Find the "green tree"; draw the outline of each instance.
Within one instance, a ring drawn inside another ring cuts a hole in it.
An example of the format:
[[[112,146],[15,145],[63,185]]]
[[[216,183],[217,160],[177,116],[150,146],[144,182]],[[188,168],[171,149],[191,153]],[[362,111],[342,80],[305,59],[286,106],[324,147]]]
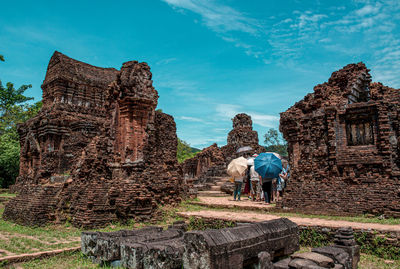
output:
[[[19,88],[15,90],[13,83],[9,82],[8,82],[4,88],[0,80],[0,115],[2,115],[7,114],[8,110],[12,108],[13,108],[13,106],[25,103],[26,101],[33,100],[33,98],[24,96],[24,93],[27,89],[33,87],[30,85],[23,85]]]
[[[181,163],[187,159],[194,157],[199,150],[193,148],[186,142],[178,138],[177,155],[178,162]]]
[[[19,138],[17,131],[17,124],[24,122],[37,114],[41,107],[41,101],[33,104],[26,104],[26,102],[34,98],[24,96],[24,92],[32,85],[23,85],[19,88],[15,89],[13,84],[9,82],[4,88],[0,80],[0,186],[5,188],[14,183],[19,171],[19,155],[20,151]],[[0,54],[0,60],[4,62],[4,57]]]
[[[266,144],[265,149],[269,152],[274,152],[278,153],[282,156],[286,156],[288,155],[287,148],[287,143],[276,129],[270,128],[264,136],[264,143]]]

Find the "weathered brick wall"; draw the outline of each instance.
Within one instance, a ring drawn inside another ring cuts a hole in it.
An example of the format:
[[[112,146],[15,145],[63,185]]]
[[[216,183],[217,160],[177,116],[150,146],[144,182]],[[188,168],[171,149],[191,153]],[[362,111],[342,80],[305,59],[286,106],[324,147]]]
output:
[[[289,155],[291,170],[291,176],[287,189],[280,206],[314,213],[345,214],[351,215],[369,213],[400,217],[400,202],[399,129],[400,97],[399,90],[386,87],[379,83],[370,83],[369,71],[363,63],[349,65],[338,71],[333,73],[328,82],[315,87],[314,92],[281,114],[280,129],[289,145]]]
[[[20,193],[6,205],[3,217],[27,225],[41,225],[51,221],[59,222],[68,221],[77,226],[91,227],[104,225],[113,221],[122,221],[132,218],[140,220],[148,220],[153,218],[158,204],[173,204],[179,202],[189,189],[183,182],[180,169],[176,158],[177,144],[176,127],[173,117],[156,111],[158,94],[152,85],[150,67],[145,63],[139,63],[135,61],[124,63],[120,71],[95,67],[76,61],[56,52],[51,59],[43,88],[46,105],[34,119],[19,127],[21,138],[21,173],[14,188]],[[101,90],[79,103],[74,102],[76,96],[86,96],[86,85],[94,85]],[[76,86],[66,93],[55,84],[50,84],[61,79]],[[92,111],[80,107],[86,102],[95,105],[96,109]],[[103,93],[98,100],[96,96],[99,92]],[[65,104],[64,100],[73,100]],[[48,136],[43,139],[43,132]]]
[[[182,164],[182,169],[185,175],[191,178],[198,177],[206,173],[210,167],[219,166],[225,166],[225,158],[222,151],[217,145],[218,144],[214,144],[204,149],[198,153],[192,158],[185,160]]]

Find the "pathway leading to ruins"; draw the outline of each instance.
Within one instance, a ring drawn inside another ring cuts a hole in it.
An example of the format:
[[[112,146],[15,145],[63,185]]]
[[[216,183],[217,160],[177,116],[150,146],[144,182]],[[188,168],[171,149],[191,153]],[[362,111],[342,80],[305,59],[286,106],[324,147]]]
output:
[[[190,202],[192,204],[214,208],[233,208],[249,210],[263,210],[268,211],[275,207],[275,204],[270,204],[268,205],[263,202],[254,202],[250,200],[246,197],[242,197],[242,201],[234,201],[231,195],[229,196],[219,197],[215,197],[199,196],[198,201]]]
[[[347,221],[339,220],[329,220],[314,218],[292,217],[285,217],[301,226],[316,227],[320,227],[337,228],[350,226],[355,230],[375,230],[383,232],[393,232],[400,233],[400,225],[394,225],[371,223],[364,223]],[[240,212],[208,210],[201,210],[203,211],[182,212],[178,212],[178,216],[179,215],[186,218],[191,217],[198,217],[206,219],[215,219],[227,221],[242,222],[253,222],[266,221],[281,218],[281,216],[271,214],[250,212]]]

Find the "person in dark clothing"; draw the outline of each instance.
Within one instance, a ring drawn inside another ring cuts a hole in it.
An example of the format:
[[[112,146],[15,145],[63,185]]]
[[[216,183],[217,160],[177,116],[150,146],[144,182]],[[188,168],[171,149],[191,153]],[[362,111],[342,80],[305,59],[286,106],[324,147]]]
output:
[[[271,199],[272,199],[271,195],[272,191],[272,183],[273,179],[271,178],[263,178],[262,181],[262,187],[264,194],[265,201],[267,204],[271,203]]]

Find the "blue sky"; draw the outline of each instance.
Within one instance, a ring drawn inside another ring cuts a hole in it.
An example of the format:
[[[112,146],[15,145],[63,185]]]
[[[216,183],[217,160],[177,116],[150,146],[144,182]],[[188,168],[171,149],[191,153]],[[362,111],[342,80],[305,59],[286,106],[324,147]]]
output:
[[[178,136],[194,146],[202,148],[216,142],[220,145],[226,144],[227,133],[231,130],[231,119],[236,113],[245,112],[252,116],[255,130],[259,132],[260,140],[269,127],[277,128],[279,124],[279,114],[301,99],[317,84],[327,81],[331,73],[349,63],[363,61],[370,68],[374,80],[400,89],[400,0],[378,1],[350,0],[325,1],[305,0],[270,1],[264,0],[245,1],[236,0],[172,0],[82,1],[9,1],[2,3],[0,22],[0,53],[5,56],[6,62],[0,64],[0,78],[3,82],[12,81],[18,86],[22,84],[33,84],[26,94],[41,100],[41,84],[44,78],[48,62],[53,52],[57,50],[71,57],[97,66],[119,68],[123,62],[130,60],[146,61],[151,67],[154,84],[160,95],[158,107],[167,113],[173,115],[177,123]]]

